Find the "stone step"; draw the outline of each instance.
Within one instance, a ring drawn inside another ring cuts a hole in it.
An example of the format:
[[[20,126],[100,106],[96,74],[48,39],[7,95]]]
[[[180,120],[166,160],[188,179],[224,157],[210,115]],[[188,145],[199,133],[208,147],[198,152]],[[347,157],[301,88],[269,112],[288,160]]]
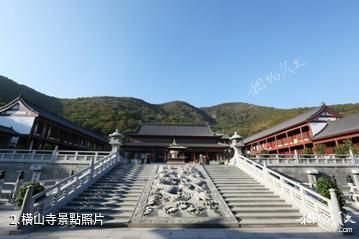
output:
[[[286,218],[282,219],[274,219],[270,220],[267,218],[263,219],[244,219],[239,222],[239,226],[242,227],[306,227],[304,226],[311,227],[315,227],[318,225],[314,224],[309,224],[305,225],[300,223],[299,220],[295,219],[290,219]]]
[[[98,189],[96,188],[101,189],[139,189],[137,190],[143,189],[143,186],[139,186],[135,185],[134,186],[120,185],[114,186],[104,185],[100,185],[96,184],[98,185],[92,185],[91,188]]]
[[[245,180],[247,181],[241,180],[231,180],[225,181],[219,180],[215,180],[215,184],[219,184],[234,185],[244,185],[248,184],[249,185],[253,184],[260,185],[260,183],[254,180]]]
[[[121,183],[128,184],[145,184],[148,179],[144,180],[135,180],[137,179],[131,180],[127,180],[120,179],[116,180],[101,180],[96,183],[116,184],[123,184]]]
[[[258,192],[264,191],[268,191],[264,188],[243,188],[242,190],[240,189],[219,189],[219,192],[223,195],[229,193],[240,193],[242,191],[254,190]]]
[[[137,203],[138,200],[138,196],[134,196],[128,197],[124,195],[123,194],[120,198],[119,196],[117,197],[108,198],[96,197],[91,196],[85,197],[81,196],[74,199],[73,201],[86,202],[109,202],[126,203],[130,204],[135,203]]]
[[[286,205],[288,206],[283,205],[282,206],[270,207],[231,207],[231,211],[234,213],[247,213],[252,212],[256,213],[275,212],[298,212],[298,209],[293,208],[291,205]]]
[[[280,198],[276,195],[272,194],[243,194],[238,193],[234,194],[226,194],[222,196],[227,199],[236,198],[254,198],[258,197],[265,198]]]
[[[298,212],[260,212],[256,213],[252,212],[247,213],[241,212],[240,213],[236,213],[235,216],[240,218],[241,219],[251,219],[249,218],[258,219],[262,219],[266,218],[269,219],[273,219],[277,218],[282,219],[288,218],[289,219],[298,219],[302,217],[302,215]]]
[[[114,193],[112,194],[117,193],[142,193],[143,190],[141,189],[142,190],[134,189],[120,189],[122,188],[116,189],[112,189],[114,190],[108,189],[100,189],[90,188],[86,190],[85,191],[85,192],[100,193],[98,192],[103,193]]]
[[[78,202],[73,201],[68,204],[67,207],[107,207],[116,208],[124,210],[133,210],[134,208],[137,204],[135,203],[131,204],[127,203],[115,203],[111,202],[107,203],[91,202]]]
[[[283,203],[286,201],[279,198],[280,197],[274,198],[264,198],[260,197],[246,198],[247,197],[243,198],[235,197],[233,198],[225,198],[225,201],[228,202],[232,203],[235,202],[255,202],[272,203],[277,203],[275,202]]]
[[[248,201],[238,201],[236,202],[228,202],[228,205],[231,207],[239,207],[243,208],[248,207],[276,207],[289,206],[291,205],[282,202],[274,201],[276,202],[260,201],[252,201],[254,202]]]
[[[79,208],[75,206],[66,206],[66,207],[61,210],[61,211],[65,212],[69,212],[69,213],[73,212],[84,213],[94,213],[111,214],[115,214],[119,216],[121,213],[122,215],[120,216],[127,217],[131,217],[133,209],[131,210],[125,209],[121,209],[109,207],[93,207]]]
[[[112,193],[100,192],[95,194],[98,197],[111,198],[132,197],[139,197],[141,193],[134,193],[124,192],[120,194],[121,193]],[[94,196],[94,194],[93,192],[87,192],[85,191],[79,196],[84,198]]]

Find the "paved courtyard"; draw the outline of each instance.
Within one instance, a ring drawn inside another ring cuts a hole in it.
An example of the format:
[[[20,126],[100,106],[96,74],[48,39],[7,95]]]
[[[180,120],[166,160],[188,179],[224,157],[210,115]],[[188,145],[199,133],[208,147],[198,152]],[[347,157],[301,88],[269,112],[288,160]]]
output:
[[[141,228],[87,228],[65,227],[47,227],[39,228],[29,233],[12,235],[8,235],[9,230],[14,229],[14,226],[9,226],[10,216],[15,213],[10,206],[5,211],[2,204],[0,214],[0,239],[60,239],[64,238],[85,239],[103,238],[110,239],[166,239],[218,239],[251,238],[255,239],[294,238],[316,238],[318,239],[343,238],[343,234],[327,233],[318,228],[289,227],[283,228],[236,228],[214,229],[173,229]],[[358,238],[359,226],[356,224],[350,224],[353,228],[353,234],[345,235],[345,238]]]

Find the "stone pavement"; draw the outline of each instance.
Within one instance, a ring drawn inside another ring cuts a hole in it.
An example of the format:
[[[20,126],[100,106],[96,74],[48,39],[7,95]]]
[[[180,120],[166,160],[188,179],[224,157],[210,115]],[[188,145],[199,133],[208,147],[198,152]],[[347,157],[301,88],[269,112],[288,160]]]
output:
[[[93,239],[97,238],[116,239],[192,239],[243,239],[241,238],[255,239],[294,238],[292,239],[306,238],[327,239],[342,238],[343,236],[339,234],[333,234],[321,232],[310,232],[309,230],[306,232],[297,228],[257,228],[249,230],[248,228],[244,229],[234,229],[232,228],[222,229],[146,229],[128,228],[106,229],[76,229],[78,228],[66,229],[47,228],[28,234],[10,236],[6,235],[0,236],[0,239],[63,239],[67,238],[78,239]],[[352,235],[347,238],[357,238],[357,235]]]
[[[280,239],[289,238],[293,239],[306,238],[326,239],[343,238],[359,238],[359,221],[355,224],[347,225],[353,228],[353,233],[344,236],[339,233],[327,233],[318,228],[289,227],[281,228],[237,228],[215,229],[181,229],[137,228],[87,228],[65,227],[47,227],[39,228],[31,233],[27,233],[14,235],[8,235],[8,231],[15,228],[9,225],[10,220],[9,216],[18,213],[15,208],[8,205],[1,205],[0,210],[0,239],[86,239],[93,239],[97,238],[116,239],[236,239],[273,239],[277,238]],[[357,219],[359,215],[359,211],[352,211],[352,215]]]

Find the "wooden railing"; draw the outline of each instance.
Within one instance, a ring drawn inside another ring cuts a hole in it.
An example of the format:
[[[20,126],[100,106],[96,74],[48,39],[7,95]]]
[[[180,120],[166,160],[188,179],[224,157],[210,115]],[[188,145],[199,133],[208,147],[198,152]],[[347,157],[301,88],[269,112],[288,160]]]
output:
[[[315,154],[259,154],[257,155],[245,155],[249,158],[258,162],[266,161],[268,165],[276,166],[285,165],[309,165],[307,164],[314,165],[352,165],[359,164],[359,155],[347,154],[344,155],[330,154],[321,155]]]
[[[33,196],[32,193],[34,188],[28,187],[21,210],[19,220],[24,213],[32,213],[32,215],[44,215],[56,212],[67,203],[73,199],[110,170],[121,161],[124,162],[124,160],[118,153],[112,153],[101,160],[94,162],[88,167],[77,173],[69,177],[46,189],[44,191]],[[20,221],[18,225],[22,225]]]
[[[235,152],[234,156],[231,160],[231,163],[235,165],[251,176],[292,205],[299,209],[302,214],[306,217],[308,216],[321,227],[328,231],[336,232],[341,227],[342,223],[341,213],[339,208],[339,204],[334,189],[330,189],[331,199],[326,198],[314,191],[301,184],[286,177],[281,174],[274,171],[269,168],[267,168],[266,163],[262,164],[256,162],[238,153],[238,149],[234,148]]]
[[[59,150],[18,150],[0,149],[0,160],[26,161],[35,160],[59,160],[72,161],[91,162],[93,158],[95,161],[100,160],[111,153],[107,151],[81,151]]]

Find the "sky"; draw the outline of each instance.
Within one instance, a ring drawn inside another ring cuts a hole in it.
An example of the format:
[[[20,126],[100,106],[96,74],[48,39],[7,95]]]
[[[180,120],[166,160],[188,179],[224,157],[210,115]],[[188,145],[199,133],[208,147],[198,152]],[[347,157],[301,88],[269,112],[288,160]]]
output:
[[[175,100],[186,101],[198,107],[209,106],[227,102],[244,102],[274,107],[285,108],[320,105],[323,101],[328,104],[359,103],[359,1],[353,0],[340,1],[284,0],[138,0],[83,0],[33,1],[0,0],[0,74],[49,95],[64,98],[72,98],[94,96],[126,96],[140,98],[151,103],[162,103]]]

